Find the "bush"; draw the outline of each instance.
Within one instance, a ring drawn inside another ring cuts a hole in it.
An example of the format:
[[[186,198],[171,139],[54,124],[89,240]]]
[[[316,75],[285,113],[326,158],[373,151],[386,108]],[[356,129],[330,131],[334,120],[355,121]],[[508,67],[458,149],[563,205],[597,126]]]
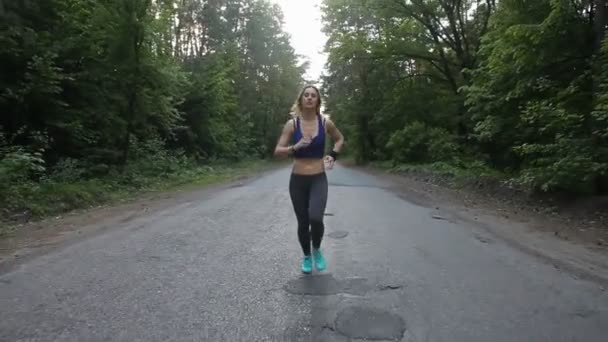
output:
[[[1,145],[3,154],[0,160],[0,196],[4,199],[0,206],[0,220],[6,220],[18,213],[28,217],[37,218],[101,204],[115,198],[128,197],[142,190],[162,189],[168,186],[194,182],[204,182],[232,175],[234,170],[251,164],[250,162],[222,165],[214,162],[214,166],[202,165],[193,158],[188,158],[181,150],[171,151],[166,148],[163,141],[159,139],[140,141],[133,139],[130,158],[124,167],[102,165],[107,171],[98,176],[90,170],[101,167],[85,161],[68,158],[63,159],[48,169],[39,153],[28,152],[24,147],[8,147]]]
[[[388,142],[386,147],[391,151],[393,160],[397,163],[406,163],[411,162],[418,163],[422,163],[453,160],[457,155],[457,144],[454,136],[445,129],[434,127],[429,127],[423,123],[419,122],[413,122],[413,123],[393,133]]]
[[[522,127],[533,127],[538,132],[534,140],[530,140],[514,147],[514,151],[523,158],[521,174],[518,181],[532,189],[546,192],[553,191],[563,191],[579,193],[592,193],[596,191],[596,177],[606,174],[608,164],[601,158],[599,145],[595,149],[590,135],[585,134],[587,117],[580,113],[573,113],[548,101],[541,101],[537,102],[530,102],[522,113]],[[598,123],[597,128],[603,128]]]

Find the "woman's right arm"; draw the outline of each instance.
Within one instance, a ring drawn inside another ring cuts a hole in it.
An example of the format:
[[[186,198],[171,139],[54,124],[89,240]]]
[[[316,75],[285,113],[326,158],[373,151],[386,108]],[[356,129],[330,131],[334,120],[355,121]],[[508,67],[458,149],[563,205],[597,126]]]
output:
[[[291,137],[293,133],[293,127],[292,120],[288,120],[284,126],[280,137],[275,148],[274,155],[279,157],[283,157],[287,156],[293,152],[293,146],[288,144]]]

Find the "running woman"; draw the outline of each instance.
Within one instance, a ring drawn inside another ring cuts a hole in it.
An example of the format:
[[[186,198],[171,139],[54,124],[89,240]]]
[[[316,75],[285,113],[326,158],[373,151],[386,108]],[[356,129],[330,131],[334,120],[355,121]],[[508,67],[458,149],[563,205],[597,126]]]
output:
[[[292,108],[292,119],[288,120],[284,126],[282,132],[275,149],[275,156],[293,156],[294,161],[289,183],[289,191],[298,226],[297,233],[303,254],[303,259],[301,265],[301,272],[308,274],[312,272],[313,265],[319,271],[326,269],[326,262],[320,247],[324,233],[324,224],[323,220],[328,196],[328,182],[325,170],[332,169],[335,162],[344,145],[344,137],[332,120],[320,113],[321,103],[321,96],[317,87],[310,85],[304,87],[300,93]],[[335,142],[333,148],[329,154],[324,157],[327,135]]]

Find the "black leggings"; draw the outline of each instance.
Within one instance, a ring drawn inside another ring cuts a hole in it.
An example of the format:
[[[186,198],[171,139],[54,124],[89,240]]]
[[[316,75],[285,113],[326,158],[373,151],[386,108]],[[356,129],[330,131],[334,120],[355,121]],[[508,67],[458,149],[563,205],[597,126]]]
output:
[[[312,241],[312,246],[316,249],[320,248],[324,232],[324,226],[323,219],[327,201],[328,187],[327,175],[323,172],[315,175],[301,175],[292,173],[290,178],[289,189],[291,199],[298,223],[298,237],[303,253],[307,256],[311,255],[311,239]]]

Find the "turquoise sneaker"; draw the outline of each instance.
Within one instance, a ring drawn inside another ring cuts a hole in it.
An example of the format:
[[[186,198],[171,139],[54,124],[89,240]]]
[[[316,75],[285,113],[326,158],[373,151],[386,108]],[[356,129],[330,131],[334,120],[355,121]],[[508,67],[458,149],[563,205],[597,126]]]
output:
[[[321,251],[317,249],[316,248],[313,252],[314,260],[315,264],[315,268],[320,271],[321,271],[325,270],[326,266],[326,263],[323,255]]]
[[[311,273],[312,271],[312,261],[311,256],[305,256],[302,262],[301,269],[303,273]]]

